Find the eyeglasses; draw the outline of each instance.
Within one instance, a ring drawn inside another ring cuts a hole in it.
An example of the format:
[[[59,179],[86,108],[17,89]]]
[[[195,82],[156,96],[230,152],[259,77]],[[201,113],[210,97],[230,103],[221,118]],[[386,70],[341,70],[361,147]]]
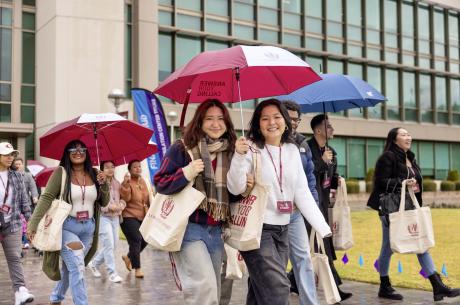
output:
[[[70,154],[77,154],[75,153],[85,154],[87,150],[87,148],[83,147],[80,147],[76,148],[69,148],[68,151]]]
[[[293,117],[290,118],[292,122],[299,124],[301,122],[301,118],[291,118]]]

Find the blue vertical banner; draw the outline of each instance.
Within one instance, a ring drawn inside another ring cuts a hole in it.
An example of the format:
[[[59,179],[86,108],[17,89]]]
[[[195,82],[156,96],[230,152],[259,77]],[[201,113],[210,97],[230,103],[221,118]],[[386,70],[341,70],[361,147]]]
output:
[[[136,88],[131,90],[132,97],[137,115],[137,120],[140,124],[153,130],[154,132],[150,140],[158,145],[158,152],[147,159],[152,184],[153,182],[153,177],[160,167],[161,161],[170,145],[170,139],[163,109],[159,99],[154,94],[147,90],[138,88]]]

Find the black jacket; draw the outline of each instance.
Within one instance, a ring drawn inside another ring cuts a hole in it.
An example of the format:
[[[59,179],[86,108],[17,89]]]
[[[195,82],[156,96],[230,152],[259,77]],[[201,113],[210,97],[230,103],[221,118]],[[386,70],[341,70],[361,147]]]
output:
[[[379,211],[379,199],[381,194],[385,193],[388,185],[388,191],[391,192],[395,187],[397,192],[400,192],[402,181],[409,178],[414,178],[414,174],[409,169],[406,165],[406,154],[411,163],[415,173],[415,177],[420,187],[420,192],[416,193],[416,197],[420,205],[422,205],[422,180],[421,171],[416,161],[415,156],[410,150],[406,153],[396,145],[392,145],[389,150],[385,151],[379,158],[376,163],[374,177],[374,187],[368,201],[367,206]]]

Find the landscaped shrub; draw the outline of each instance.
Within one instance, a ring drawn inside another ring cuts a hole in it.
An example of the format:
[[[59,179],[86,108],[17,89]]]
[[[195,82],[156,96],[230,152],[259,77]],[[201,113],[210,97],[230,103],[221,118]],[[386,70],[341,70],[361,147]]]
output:
[[[455,183],[455,190],[460,191],[460,181],[453,182]]]
[[[455,183],[452,181],[448,181],[446,180],[441,182],[441,191],[454,191],[455,189]]]
[[[347,193],[352,194],[360,193],[359,192],[359,182],[356,180],[347,180],[346,183],[347,189]]]
[[[367,193],[371,193],[373,189],[373,181],[366,181],[366,191]]]
[[[375,170],[372,168],[371,168],[367,171],[365,181],[368,182],[373,181],[374,174]]]
[[[436,184],[433,180],[429,179],[424,179],[423,182],[423,191],[427,192],[431,192],[436,191]]]
[[[448,175],[446,180],[451,181],[459,181],[460,179],[458,170],[452,170],[448,172]]]

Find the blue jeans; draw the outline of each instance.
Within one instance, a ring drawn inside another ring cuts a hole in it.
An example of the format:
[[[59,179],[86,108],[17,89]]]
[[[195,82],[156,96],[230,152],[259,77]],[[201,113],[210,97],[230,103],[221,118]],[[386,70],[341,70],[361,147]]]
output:
[[[390,246],[389,229],[389,224],[387,218],[384,216],[379,216],[382,223],[382,243],[381,250],[379,258],[379,270],[380,276],[388,276],[389,272],[389,268],[391,257],[393,253]],[[422,254],[416,254],[420,264],[424,271],[428,276],[433,275],[436,271],[436,269],[431,256],[428,251]]]
[[[187,226],[186,230],[180,251],[171,253],[176,266],[179,279],[181,283],[185,302],[188,305],[218,305],[220,293],[220,276],[222,265],[223,249],[222,231],[220,226],[210,226],[189,222]]]
[[[119,217],[117,216],[113,217],[103,216],[100,218],[99,233],[99,238],[102,248],[98,252],[93,259],[93,265],[97,267],[101,266],[105,262],[107,269],[108,273],[111,274],[116,273],[115,264],[114,253],[119,237]]]
[[[84,278],[85,266],[84,259],[90,248],[93,240],[93,236],[95,228],[95,222],[94,218],[80,222],[74,218],[69,216],[64,222],[63,226],[62,243],[62,248],[60,254],[62,258],[63,262],[61,269],[61,279],[56,285],[52,292],[50,299],[51,303],[56,303],[61,302],[64,298],[67,290],[70,286],[74,305],[87,305],[88,303],[87,295]],[[74,250],[69,247],[68,244],[74,242],[79,242],[83,245],[83,249]]]
[[[302,216],[299,210],[295,210],[291,215],[288,233],[289,233],[289,255],[296,281],[299,293],[299,305],[319,305],[317,297],[314,273],[313,271],[310,253],[309,240],[305,224]]]

